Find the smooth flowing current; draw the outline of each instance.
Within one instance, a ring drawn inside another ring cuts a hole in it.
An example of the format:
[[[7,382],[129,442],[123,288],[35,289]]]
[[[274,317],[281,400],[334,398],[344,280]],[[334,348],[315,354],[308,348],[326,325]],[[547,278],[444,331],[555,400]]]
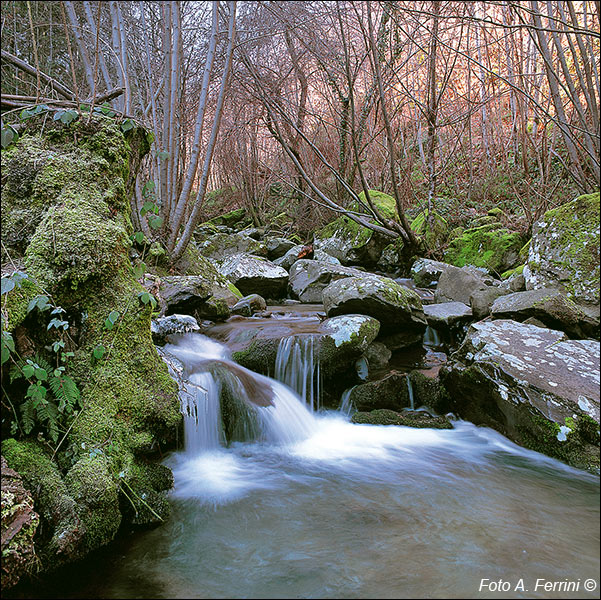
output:
[[[174,513],[167,524],[125,540],[114,555],[97,565],[93,576],[71,597],[136,598],[414,598],[539,597],[575,598],[598,597],[598,591],[585,592],[584,580],[599,579],[599,478],[517,446],[494,431],[459,421],[451,431],[351,424],[343,412],[316,413],[309,410],[298,396],[282,384],[234,366],[224,345],[198,334],[189,334],[165,348],[188,367],[188,377],[198,388],[196,409],[186,411],[186,450],[171,455],[165,462],[174,470],[175,487],[170,496]],[[216,361],[242,379],[248,377],[270,395],[273,405],[257,407],[261,431],[254,442],[236,442],[225,448],[219,421],[219,383],[209,367]],[[548,582],[580,581],[578,592],[536,590],[537,580]],[[512,591],[503,593],[480,587],[482,580],[510,582]]]

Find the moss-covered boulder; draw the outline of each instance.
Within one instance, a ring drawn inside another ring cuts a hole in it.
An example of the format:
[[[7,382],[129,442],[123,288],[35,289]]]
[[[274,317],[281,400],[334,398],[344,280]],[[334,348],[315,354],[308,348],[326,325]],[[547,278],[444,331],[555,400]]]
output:
[[[181,419],[177,388],[153,344],[150,329],[151,307],[139,298],[145,290],[136,280],[129,257],[131,228],[129,195],[142,157],[150,148],[145,130],[136,127],[124,134],[116,120],[96,115],[89,121],[83,118],[69,124],[31,119],[17,143],[2,151],[2,159],[9,167],[3,174],[2,201],[2,228],[11,230],[18,225],[13,214],[26,209],[28,201],[37,208],[25,219],[31,227],[13,246],[23,250],[28,280],[7,303],[8,318],[5,327],[21,333],[14,338],[19,353],[31,351],[18,340],[23,340],[43,353],[48,341],[46,314],[27,313],[28,302],[42,289],[54,306],[61,306],[70,325],[69,349],[74,354],[64,364],[81,391],[79,411],[71,418],[65,439],[51,443],[54,453],[28,440],[10,440],[5,452],[8,464],[30,480],[43,525],[39,548],[43,569],[80,557],[112,540],[124,515],[123,502],[134,502],[153,486],[140,487],[139,482],[152,467],[147,457],[174,442]],[[145,501],[154,512],[166,515],[163,489],[152,488],[156,496]],[[27,186],[19,187],[23,171],[15,166],[26,161]],[[18,408],[24,397],[12,397]],[[50,561],[49,556],[64,557]]]
[[[485,268],[493,272],[502,273],[513,267],[518,263],[520,250],[523,245],[523,239],[519,233],[506,228],[497,223],[492,223],[464,230],[462,234],[451,241],[444,255],[444,261],[460,268],[467,265]]]
[[[379,321],[388,333],[401,330],[412,331],[422,334],[427,325],[420,297],[412,290],[400,285],[393,280],[389,278],[366,274],[363,276],[349,277],[332,282],[323,290],[323,301],[326,312],[329,317],[339,315],[355,313],[372,316]]]
[[[569,298],[579,303],[599,304],[600,296],[600,194],[596,193],[583,195],[568,203],[547,212],[533,227],[533,233],[528,255],[528,261],[524,273],[527,289],[536,289],[548,287],[559,287],[565,291]]]
[[[430,415],[427,411],[407,411],[399,412],[388,409],[377,409],[369,412],[357,412],[352,416],[351,421],[357,424],[382,425],[393,425],[417,428],[452,429],[452,425],[447,417]]]
[[[450,409],[459,416],[475,423],[492,427],[519,444],[562,460],[574,466],[599,472],[599,422],[600,408],[599,381],[599,342],[591,340],[568,340],[565,333],[509,320],[481,321],[472,325],[464,342],[452,359],[440,372],[441,379],[451,398]]]
[[[315,232],[314,239],[315,247],[324,251],[338,259],[344,265],[360,264],[366,266],[375,266],[380,258],[384,248],[391,243],[391,239],[359,224],[346,216],[340,216],[321,229]],[[393,219],[397,218],[394,198],[377,190],[369,190],[370,198],[383,216],[388,219]],[[352,205],[350,210],[366,210],[362,207]],[[365,203],[365,195],[363,191],[359,197]]]

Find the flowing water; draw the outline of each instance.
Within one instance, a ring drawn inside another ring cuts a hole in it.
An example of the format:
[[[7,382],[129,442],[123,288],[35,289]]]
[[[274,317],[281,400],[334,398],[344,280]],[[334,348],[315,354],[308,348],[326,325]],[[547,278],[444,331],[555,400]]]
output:
[[[70,597],[64,590],[62,597],[144,598],[349,598],[598,597],[598,592],[584,592],[585,580],[599,578],[599,479],[513,444],[496,432],[457,421],[453,430],[414,429],[351,424],[342,412],[318,413],[310,411],[290,388],[271,379],[248,372],[230,361],[227,347],[194,333],[165,348],[183,361],[196,391],[181,402],[186,416],[186,447],[165,461],[174,471],[175,487],[171,494],[173,515],[167,524],[128,539],[113,555],[94,565],[94,570]],[[259,415],[259,432],[254,440],[224,446],[218,404],[221,383],[210,367],[215,363],[232,372],[247,392],[261,386],[272,403],[258,402],[252,410]],[[543,582],[573,582],[578,592],[544,592]],[[494,593],[481,580],[486,584],[503,580],[512,592]]]

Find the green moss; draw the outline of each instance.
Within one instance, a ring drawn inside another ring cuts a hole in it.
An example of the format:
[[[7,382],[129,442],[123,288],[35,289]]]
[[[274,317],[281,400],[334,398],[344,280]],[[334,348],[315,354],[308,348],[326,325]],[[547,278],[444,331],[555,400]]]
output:
[[[35,297],[43,293],[41,287],[34,281],[30,279],[24,279],[19,287],[18,285],[6,295],[6,300],[5,309],[7,316],[6,329],[11,332],[22,323],[28,313],[27,309],[30,301]]]
[[[516,274],[522,274],[525,267],[525,265],[523,264],[518,266],[513,269],[503,272],[500,279],[505,280]]]
[[[517,262],[519,253],[522,246],[522,240],[520,234],[494,224],[491,224],[465,230],[461,236],[451,241],[444,257],[446,262],[459,267],[467,265],[473,265],[477,267],[484,267],[492,271],[501,272],[505,271]]]
[[[411,228],[418,236],[422,236],[425,240],[426,244],[430,249],[434,249],[440,247],[444,242],[449,234],[449,230],[447,222],[441,215],[434,211],[432,214],[432,223],[429,229],[427,229],[428,211],[424,210],[411,223]]]
[[[231,227],[246,217],[246,209],[242,208],[238,208],[218,216],[211,219],[206,223],[216,225],[223,225]]]

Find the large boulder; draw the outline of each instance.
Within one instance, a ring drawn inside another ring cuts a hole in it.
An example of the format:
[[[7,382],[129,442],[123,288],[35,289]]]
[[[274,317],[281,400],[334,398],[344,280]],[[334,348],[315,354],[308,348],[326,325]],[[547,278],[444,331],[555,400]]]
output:
[[[482,267],[500,274],[515,266],[519,259],[519,252],[523,245],[522,237],[518,232],[509,230],[498,223],[483,225],[465,230],[461,235],[450,242],[444,256],[444,261],[459,267],[470,265]]]
[[[381,379],[354,386],[350,393],[349,400],[352,406],[359,411],[369,411],[377,409],[388,409],[397,411],[410,406],[409,388],[406,374],[393,371]]]
[[[265,259],[249,254],[236,254],[223,262],[220,269],[221,273],[231,281],[244,295],[257,294],[267,298],[280,298],[285,296],[288,282],[288,272],[284,269]]]
[[[547,212],[541,220],[534,224],[527,264],[524,273],[527,289],[536,289],[550,287],[558,287],[565,291],[568,297],[577,303],[599,304],[600,250],[600,193],[583,195],[568,203]]]
[[[574,466],[595,470],[599,468],[599,342],[588,340],[568,340],[563,332],[546,329],[509,320],[482,321],[472,325],[464,342],[449,364],[441,369],[441,377],[452,399],[450,408],[458,415],[475,423],[493,427],[517,443],[565,461]]]
[[[300,259],[295,262],[290,269],[289,284],[291,295],[304,303],[321,303],[323,300],[323,291],[331,282],[343,278],[361,275],[363,273],[356,269],[335,264],[306,259]]]
[[[413,290],[401,285],[389,278],[365,273],[361,275],[350,277],[335,281],[326,287],[323,294],[324,307],[328,316],[334,316],[342,314],[357,313],[372,316],[388,327],[396,330],[406,326],[413,326],[423,330],[427,324],[424,316],[422,304],[419,295]]]
[[[279,258],[284,256],[289,251],[297,246],[296,243],[286,238],[274,237],[275,238],[270,238],[266,241],[267,257],[272,261]]]
[[[79,389],[79,399],[70,387],[69,400],[79,408],[76,419],[58,410],[65,388],[47,390],[46,401],[56,408],[55,418],[67,434],[54,456],[46,455],[46,447],[25,436],[3,442],[3,453],[9,466],[19,472],[34,495],[44,534],[35,541],[42,570],[76,559],[112,541],[122,520],[130,523],[134,520],[121,486],[139,506],[140,524],[167,518],[169,510],[164,483],[152,477],[154,466],[151,460],[159,441],[163,449],[175,444],[177,428],[181,420],[177,388],[155,348],[150,331],[152,306],[143,302],[145,289],[136,281],[130,259],[131,237],[130,198],[140,162],[150,146],[146,132],[137,126],[124,134],[116,120],[94,114],[91,120],[80,118],[67,125],[44,118],[29,118],[19,140],[3,151],[2,221],[8,217],[11,201],[5,205],[5,185],[43,194],[44,211],[32,215],[31,230],[22,241],[25,252],[24,262],[30,283],[3,296],[3,305],[18,354],[45,353],[45,348],[57,339],[49,325],[51,311],[26,310],[43,288],[68,321],[72,355],[64,360],[65,371]],[[31,434],[46,433],[56,446],[58,433],[38,418]],[[19,413],[27,398],[17,387],[9,391]],[[11,168],[26,160],[27,170]],[[142,508],[141,497],[150,510]],[[54,363],[56,355],[46,354]]]
[[[386,335],[400,333],[404,336],[415,336],[409,343],[419,342],[427,325],[420,297],[412,290],[400,285],[389,278],[364,274],[359,277],[351,277],[335,281],[325,288],[323,295],[323,301],[326,314],[330,317],[343,314],[356,313],[371,316],[379,320]]]
[[[518,321],[523,321],[530,318],[535,318],[550,328],[562,330],[572,337],[580,338],[594,335],[599,336],[598,328],[576,304],[560,291],[552,288],[548,289],[540,289],[514,293],[502,296],[496,299],[491,306],[491,313],[494,318],[511,319]]]

